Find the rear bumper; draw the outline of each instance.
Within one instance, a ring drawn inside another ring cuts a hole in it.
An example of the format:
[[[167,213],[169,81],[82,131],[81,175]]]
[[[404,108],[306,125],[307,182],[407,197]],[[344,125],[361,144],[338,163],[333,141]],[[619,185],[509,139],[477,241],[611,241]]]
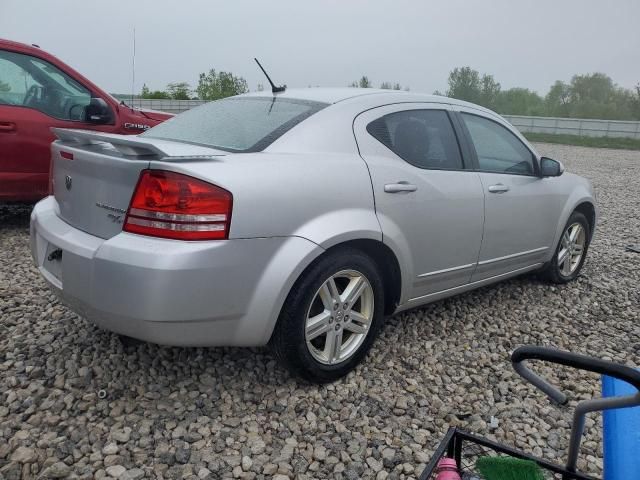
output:
[[[322,250],[318,245],[298,237],[260,238],[205,242],[185,242],[121,233],[107,240],[88,234],[69,225],[58,217],[58,205],[52,196],[36,204],[31,217],[31,249],[36,266],[60,298],[75,311],[105,329],[158,344],[193,346],[248,346],[265,344],[270,336],[281,307],[291,287],[301,272]],[[49,253],[56,249],[62,250],[62,259],[48,260]]]

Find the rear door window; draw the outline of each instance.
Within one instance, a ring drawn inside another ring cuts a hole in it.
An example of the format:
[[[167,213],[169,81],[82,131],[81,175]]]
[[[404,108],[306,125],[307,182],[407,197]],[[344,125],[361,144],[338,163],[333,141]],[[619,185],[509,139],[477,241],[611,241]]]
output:
[[[425,169],[435,169],[458,170],[463,168],[463,163],[457,139],[447,112],[443,110],[407,110],[388,114],[368,124],[366,129],[370,134],[403,160],[417,167]]]
[[[141,136],[210,146],[219,149],[234,152],[242,152],[261,151],[286,132],[327,105],[323,103],[276,97],[232,97],[208,103],[179,115],[146,131]]]

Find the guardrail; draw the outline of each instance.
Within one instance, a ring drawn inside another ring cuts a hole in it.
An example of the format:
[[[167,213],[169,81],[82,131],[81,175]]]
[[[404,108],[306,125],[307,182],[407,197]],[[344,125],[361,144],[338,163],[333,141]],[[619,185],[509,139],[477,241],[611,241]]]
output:
[[[203,100],[181,100],[159,99],[141,99],[137,98],[130,100],[125,98],[125,102],[135,107],[154,110],[157,110],[169,113],[178,114],[207,102]]]
[[[524,133],[537,133],[560,134],[601,137],[623,137],[640,139],[640,121],[626,121],[546,117],[507,115],[502,116]],[[163,111],[177,114],[207,102],[198,100],[133,99],[133,106],[150,109]]]
[[[502,116],[523,133],[535,133],[564,134],[581,136],[604,137],[623,137],[640,139],[640,122],[634,121],[625,121],[607,120],[543,117],[504,115]]]

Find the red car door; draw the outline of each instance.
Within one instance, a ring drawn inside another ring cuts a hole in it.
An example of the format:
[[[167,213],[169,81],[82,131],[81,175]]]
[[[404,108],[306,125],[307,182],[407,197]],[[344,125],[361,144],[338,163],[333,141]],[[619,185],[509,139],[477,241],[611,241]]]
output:
[[[0,201],[34,201],[48,195],[48,175],[50,160],[50,145],[54,138],[50,127],[93,129],[109,132],[117,132],[114,110],[110,104],[106,107],[111,110],[111,124],[97,124],[84,121],[95,94],[53,64],[41,58],[24,53],[0,49]]]

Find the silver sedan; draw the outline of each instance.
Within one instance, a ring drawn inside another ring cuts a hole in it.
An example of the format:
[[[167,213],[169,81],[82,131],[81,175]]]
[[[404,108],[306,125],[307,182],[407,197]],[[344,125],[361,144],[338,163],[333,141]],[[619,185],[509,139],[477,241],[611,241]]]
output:
[[[162,344],[190,346],[253,346],[270,344],[279,358],[296,374],[314,382],[332,381],[349,372],[367,353],[386,316],[527,272],[540,271],[553,283],[569,282],[579,274],[597,221],[593,189],[586,179],[566,172],[558,161],[543,157],[504,119],[485,108],[445,97],[367,89],[312,89],[260,92],[212,102],[182,114],[135,137],[75,130],[57,130],[52,150],[52,195],[37,204],[31,218],[32,255],[40,272],[67,305],[97,325],[120,334]]]

